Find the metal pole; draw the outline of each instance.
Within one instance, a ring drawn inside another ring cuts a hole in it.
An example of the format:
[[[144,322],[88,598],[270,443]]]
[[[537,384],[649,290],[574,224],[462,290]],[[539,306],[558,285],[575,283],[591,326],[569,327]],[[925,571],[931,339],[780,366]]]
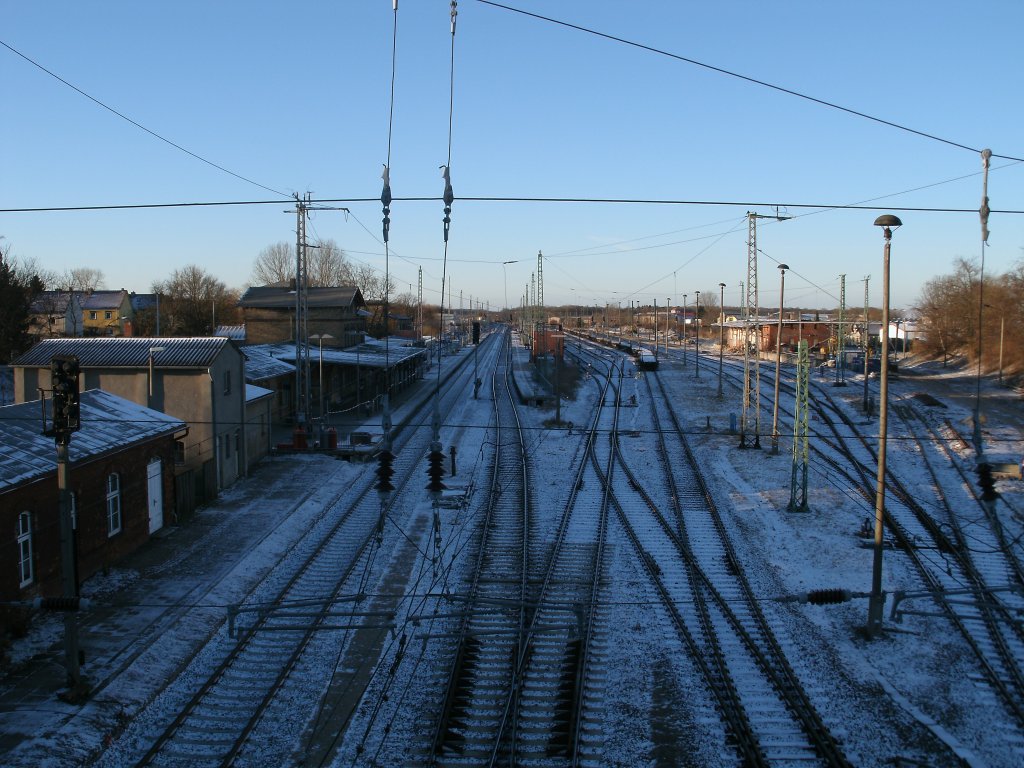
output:
[[[687,358],[688,328],[687,330],[687,302],[688,294],[683,293],[684,302],[683,327],[683,365],[686,366]]]
[[[1001,314],[1000,331],[999,353],[998,374],[998,382],[1002,385],[1003,379],[1003,347],[1005,318],[1005,314]]]
[[[695,308],[696,340],[695,338],[695,378],[699,378],[699,353],[700,331],[700,318],[699,313],[700,307],[699,303],[700,291],[696,291]]]
[[[785,273],[788,268],[787,264],[781,264],[777,267],[780,271],[780,297],[776,352],[772,433],[771,455],[779,455],[779,444],[778,421],[781,362],[781,339],[783,327],[784,287]]]
[[[64,598],[74,598],[78,596],[75,562],[74,527],[71,516],[68,459],[70,434],[58,435],[56,442],[58,494],[60,525],[62,587]],[[64,637],[65,665],[67,673],[67,684],[73,697],[79,694],[76,690],[81,684],[77,619],[77,612],[68,610],[64,614]]]
[[[668,357],[669,343],[669,325],[671,301],[671,297],[666,298],[666,322],[664,339],[665,341],[665,352],[666,358]]]
[[[883,266],[882,351],[880,377],[879,434],[872,573],[872,581],[866,630],[869,638],[875,637],[881,630],[885,596],[882,590],[882,572],[887,433],[888,373],[888,348],[890,253],[892,226],[901,226],[901,222],[896,216],[884,215],[875,219],[875,225],[883,227],[884,247]]]
[[[869,284],[870,276],[864,277],[864,335],[863,342],[864,364],[864,376],[863,409],[866,414],[868,411],[868,387],[869,365],[869,354],[870,350],[869,337],[869,321],[868,317],[869,311]]]
[[[725,282],[719,283],[720,289],[720,334],[719,357],[718,387],[717,396],[721,400],[723,397],[723,372],[724,350],[724,294]]]

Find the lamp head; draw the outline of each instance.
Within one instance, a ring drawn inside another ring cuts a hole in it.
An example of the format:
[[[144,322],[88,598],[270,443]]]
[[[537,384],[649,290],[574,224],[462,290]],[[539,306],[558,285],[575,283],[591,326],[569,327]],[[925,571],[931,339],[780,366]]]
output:
[[[779,264],[777,268],[783,272],[789,269],[788,265],[786,264]]]
[[[887,233],[891,234],[891,229],[902,226],[902,221],[897,216],[890,214],[883,214],[874,221],[875,226],[883,227]]]

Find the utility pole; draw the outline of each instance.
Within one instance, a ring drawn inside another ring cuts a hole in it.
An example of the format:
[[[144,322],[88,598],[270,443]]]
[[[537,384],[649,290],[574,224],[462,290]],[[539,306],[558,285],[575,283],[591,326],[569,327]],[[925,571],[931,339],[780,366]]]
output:
[[[836,369],[834,386],[845,386],[845,305],[846,301],[845,290],[845,274],[840,274],[840,297],[839,316],[837,328],[837,336],[835,360],[836,364]]]
[[[724,349],[724,340],[725,336],[724,331],[724,296],[725,282],[719,282],[720,292],[720,330],[719,363],[718,386],[717,396],[719,400],[723,398],[723,371]]]
[[[749,410],[753,399],[754,423],[754,435],[753,448],[760,448],[760,346],[761,338],[758,299],[757,246],[756,223],[759,218],[771,218],[782,222],[790,217],[760,215],[753,212],[748,212],[748,246],[747,277],[744,312],[745,325],[744,352],[744,388],[740,448],[747,448],[745,434],[749,419]],[[751,361],[751,349],[752,345],[756,356],[755,360]]]
[[[791,476],[791,495],[787,510],[794,512],[809,512],[807,500],[808,462],[808,402],[810,367],[807,340],[800,340],[798,348],[794,425]]]
[[[296,372],[295,405],[297,427],[308,430],[308,410],[310,399],[309,360],[307,339],[308,333],[307,315],[308,311],[306,240],[307,201],[295,193],[296,233],[295,321]]]
[[[695,346],[695,378],[699,378],[699,363],[700,359],[699,354],[700,332],[700,302],[699,304],[700,290],[696,291],[695,306],[696,341]]]
[[[418,340],[422,340],[423,336],[423,280],[422,267],[418,267],[418,274],[417,308],[417,324]]]
[[[869,405],[868,396],[869,354],[870,350],[869,337],[869,285],[870,275],[863,278],[864,286],[864,323],[863,344],[864,368],[863,391],[863,409],[866,415]]]

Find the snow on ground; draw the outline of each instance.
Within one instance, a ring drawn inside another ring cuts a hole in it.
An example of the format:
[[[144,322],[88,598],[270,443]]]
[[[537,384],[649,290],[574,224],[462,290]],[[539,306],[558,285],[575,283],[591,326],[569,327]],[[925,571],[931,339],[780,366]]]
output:
[[[867,610],[865,599],[823,608],[778,601],[774,598],[832,586],[866,593],[870,586],[871,553],[856,534],[864,519],[874,515],[870,504],[812,462],[809,514],[788,513],[790,462],[786,439],[780,456],[736,449],[738,438],[728,432],[729,415],[738,411],[737,389],[727,384],[725,401],[716,400],[717,372],[712,363],[694,380],[691,367],[664,363],[659,375],[676,395],[677,411],[733,535],[734,543],[783,643],[794,652],[793,664],[854,765],[885,765],[900,757],[935,765],[952,763],[954,754],[970,765],[1016,766],[1022,757],[1011,745],[1021,737],[992,696],[974,680],[974,660],[943,619],[913,616],[889,627],[882,639],[866,642],[861,633]],[[25,733],[26,743],[3,756],[5,766],[90,765],[100,748],[149,702],[223,620],[225,605],[243,596],[309,526],[322,502],[348,485],[363,468],[312,456],[281,459],[224,494],[217,505],[201,512],[193,526],[155,543],[173,554],[141,560],[85,584],[100,604],[113,599],[122,622],[146,621],[146,601],[191,604],[173,623],[145,632],[137,645],[108,647],[112,657],[104,669],[86,668],[104,686],[76,719],[54,700],[36,699],[30,712],[15,680],[0,680],[0,734],[9,739]],[[700,705],[700,678],[687,660],[666,651],[677,643],[643,573],[620,533],[609,550],[607,571],[613,605],[604,629],[609,695],[604,707],[605,752],[613,765],[712,765],[732,757],[720,744],[716,712]],[[548,512],[560,512],[570,463],[577,455],[578,437],[546,424],[553,412],[529,408],[525,416],[536,491]],[[960,372],[921,365],[929,379],[906,375],[890,389],[894,401],[926,390],[947,406],[944,414],[969,440],[974,381]],[[1020,397],[984,384],[985,438],[1003,455],[1019,457],[1024,449]],[[459,443],[460,480],[469,484],[477,459],[485,454],[490,402],[469,400],[444,440]],[[28,668],[34,656],[50,653],[61,632],[60,619],[44,618],[13,651]],[[1008,531],[1021,532],[1024,497],[1019,480],[999,482]],[[584,383],[576,400],[562,402],[562,420],[586,425],[597,405],[592,384]],[[890,456],[904,482],[927,493],[932,483],[924,469],[896,451]],[[883,585],[889,590],[914,582],[898,555],[886,553]],[[860,386],[856,379],[844,395],[850,415],[859,420]],[[622,428],[639,418],[639,410],[625,413]],[[634,381],[624,395],[644,392]],[[296,498],[308,495],[308,504],[295,506]],[[649,462],[652,483],[659,469]],[[965,461],[972,451],[959,447]]]

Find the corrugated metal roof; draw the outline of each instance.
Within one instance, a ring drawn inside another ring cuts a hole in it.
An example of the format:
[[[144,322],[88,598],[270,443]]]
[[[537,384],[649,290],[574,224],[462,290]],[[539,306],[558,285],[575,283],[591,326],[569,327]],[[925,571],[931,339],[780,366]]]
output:
[[[250,308],[295,308],[295,292],[286,287],[268,286],[250,287],[239,300],[239,306]],[[358,306],[364,304],[361,293],[355,286],[343,286],[341,287],[312,287],[308,289],[307,303],[309,307],[348,307],[354,304]]]
[[[73,434],[69,447],[69,457],[72,464],[153,438],[183,430],[186,425],[180,420],[97,389],[82,392],[80,402],[81,429]],[[56,458],[54,438],[42,435],[40,402],[36,401],[0,407],[0,492],[55,472]]]
[[[213,335],[231,339],[237,341],[244,342],[246,337],[246,329],[244,324],[240,325],[226,325],[218,326]]]
[[[219,337],[152,338],[147,337],[112,338],[99,337],[95,338],[59,338],[42,340],[14,361],[11,366],[32,367],[48,367],[54,355],[70,354],[78,357],[80,366],[84,368],[136,368],[149,366],[150,348],[161,348],[153,353],[153,366],[161,368],[201,368],[210,366],[230,341]]]

